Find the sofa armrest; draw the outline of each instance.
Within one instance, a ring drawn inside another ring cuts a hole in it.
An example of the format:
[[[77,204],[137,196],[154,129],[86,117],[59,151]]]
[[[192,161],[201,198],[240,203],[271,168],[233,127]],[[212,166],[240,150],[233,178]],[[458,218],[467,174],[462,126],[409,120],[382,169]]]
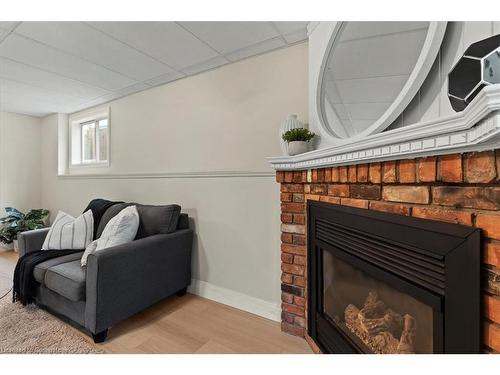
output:
[[[133,241],[129,243],[104,249],[89,255],[87,262],[86,289],[86,302],[85,325],[91,332],[97,333],[134,314],[188,286],[191,280],[191,257],[193,237],[192,229],[183,229],[170,234],[159,234]]]
[[[42,228],[40,229],[32,230],[19,233],[18,238],[19,256],[22,256],[26,254],[34,251],[41,250],[44,241],[50,228]]]

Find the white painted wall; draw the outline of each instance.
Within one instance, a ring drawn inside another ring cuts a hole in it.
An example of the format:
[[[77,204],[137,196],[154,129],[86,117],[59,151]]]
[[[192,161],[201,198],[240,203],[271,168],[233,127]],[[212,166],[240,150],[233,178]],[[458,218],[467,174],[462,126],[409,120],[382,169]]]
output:
[[[58,170],[65,171],[64,158],[58,160],[58,147],[64,155],[64,142],[58,145],[58,128],[63,129],[68,117],[61,115],[53,115],[42,119],[42,204],[55,214],[59,209],[75,215],[81,212],[90,199],[97,197],[154,204],[178,203],[194,220],[196,235],[193,269],[194,290],[211,298],[279,320],[280,286],[280,250],[279,187],[265,157],[280,154],[278,126],[291,113],[297,113],[302,120],[308,119],[307,104],[307,43],[251,58],[185,79],[122,98],[110,103],[111,119],[111,165],[109,169],[86,169],[78,172],[103,175],[98,178],[83,176],[58,177]],[[264,176],[255,177],[149,178],[131,177],[130,174],[214,171],[262,171]]]
[[[24,212],[32,208],[40,208],[41,201],[40,164],[40,118],[5,112],[0,112],[0,215],[5,216],[4,207],[11,206]]]

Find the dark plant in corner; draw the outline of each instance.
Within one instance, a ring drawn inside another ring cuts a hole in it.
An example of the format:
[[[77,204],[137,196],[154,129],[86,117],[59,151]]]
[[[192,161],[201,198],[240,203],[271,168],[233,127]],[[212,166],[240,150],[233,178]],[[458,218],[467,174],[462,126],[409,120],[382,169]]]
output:
[[[287,131],[282,135],[282,139],[287,142],[294,142],[298,141],[307,142],[311,141],[315,136],[315,133],[310,132],[308,129],[304,128],[295,128]]]
[[[0,223],[2,226],[0,229],[0,241],[6,244],[10,244],[15,240],[17,240],[18,233],[30,230],[43,228],[45,225],[44,221],[50,212],[44,209],[32,209],[25,214],[12,207],[6,207],[7,216],[0,219]]]

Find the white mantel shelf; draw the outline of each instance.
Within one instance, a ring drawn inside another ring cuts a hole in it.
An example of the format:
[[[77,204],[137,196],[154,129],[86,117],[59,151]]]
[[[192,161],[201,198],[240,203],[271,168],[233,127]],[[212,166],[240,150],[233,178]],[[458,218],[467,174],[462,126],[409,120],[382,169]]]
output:
[[[500,85],[492,85],[484,88],[464,111],[451,116],[411,125],[360,139],[353,139],[341,145],[316,150],[294,156],[269,157],[268,161],[275,170],[300,170],[331,166],[367,163],[372,162],[399,159],[409,159],[418,157],[475,151],[479,151],[500,148]]]

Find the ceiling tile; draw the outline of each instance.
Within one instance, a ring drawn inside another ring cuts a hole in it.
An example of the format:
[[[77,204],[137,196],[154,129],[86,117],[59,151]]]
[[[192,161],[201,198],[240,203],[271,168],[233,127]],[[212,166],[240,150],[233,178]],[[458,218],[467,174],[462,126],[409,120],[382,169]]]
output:
[[[344,104],[334,104],[333,107],[339,119],[344,120],[349,119],[349,116],[346,108]]]
[[[216,52],[180,26],[173,22],[91,22],[90,24],[102,31],[167,64],[175,69],[181,69],[187,66],[193,65],[217,56]]]
[[[332,67],[331,66],[327,66],[326,68],[325,77],[324,75],[324,80],[328,81],[332,81],[335,80]]]
[[[144,80],[173,71],[171,68],[106,35],[90,26],[81,22],[24,22],[16,29],[15,34],[20,34],[97,64],[136,80]]]
[[[150,88],[150,86],[144,83],[138,83],[131,86],[121,89],[117,91],[116,92],[117,95],[122,96],[128,95],[133,93],[141,91],[145,89]]]
[[[60,75],[84,82],[88,84],[109,90],[115,90],[132,85],[136,81],[102,67],[96,65],[82,60],[26,38],[15,34],[10,34],[0,45],[0,56],[6,57],[41,69],[53,72]]]
[[[291,22],[287,21],[285,22],[273,22],[274,24],[282,35],[288,34],[301,30],[306,30],[309,22],[305,21],[297,21]]]
[[[183,72],[188,75],[193,75],[203,71],[209,70],[223,65],[228,63],[229,61],[225,58],[223,56],[219,56],[214,58],[198,64],[183,69]]]
[[[69,113],[73,113],[86,109],[99,105],[109,102],[120,97],[121,96],[116,93],[112,93],[107,95],[87,101],[79,105],[72,107],[70,111],[67,112]]]
[[[0,42],[1,42],[3,38],[9,34],[9,31],[5,29],[0,28]]]
[[[190,31],[202,40],[206,42],[220,53],[225,54],[272,38],[278,36],[278,33],[270,22],[182,22],[181,25]]]
[[[351,125],[354,129],[353,133],[355,134],[359,134],[360,132],[364,131],[371,125],[373,125],[373,120],[352,120],[349,122],[353,125]]]
[[[386,103],[381,102],[379,103],[362,103],[344,104],[349,114],[349,118],[352,120],[370,120],[374,121],[378,119],[388,109],[392,102]]]
[[[325,85],[325,92],[327,93],[331,103],[342,103],[342,100],[339,93],[335,83],[334,81],[326,81],[324,85]]]
[[[348,22],[342,33],[340,40],[344,41],[362,38],[386,35],[421,29],[427,29],[429,26],[429,22],[410,22],[406,21],[400,22],[370,21],[371,22],[356,21],[352,22]]]
[[[336,79],[346,79],[383,76],[392,75],[408,75],[412,72],[419,57],[427,34],[425,29],[422,29],[403,33],[391,34],[369,38],[346,41],[338,44],[328,63],[330,67],[334,67],[333,71]]]
[[[145,83],[152,86],[155,86],[163,84],[174,81],[181,78],[185,77],[185,74],[178,72],[171,72],[173,73],[168,73],[164,75],[158,76],[146,81]]]
[[[279,48],[285,46],[285,44],[280,37],[270,39],[261,43],[250,46],[228,54],[225,57],[231,61],[235,61],[262,53]]]
[[[43,117],[49,114],[43,110],[41,111],[36,111],[36,109],[32,107],[28,108],[21,103],[17,102],[13,102],[13,103],[5,101],[0,100],[0,111],[5,112],[9,112],[28,116],[37,117]]]
[[[407,80],[408,76],[393,76],[391,77],[382,77],[348,80],[337,81],[336,84],[343,103],[359,103],[382,102],[392,102],[399,92],[400,92]]]
[[[19,23],[18,21],[1,21],[0,24],[0,28],[9,30],[9,31]]]
[[[127,95],[221,66],[230,62],[283,47],[303,37],[306,23],[298,22],[275,23],[264,22],[188,22],[181,25],[173,22],[0,22],[0,109],[29,115],[42,116],[55,112],[70,113],[114,100]],[[217,48],[227,53],[228,57],[219,55]],[[285,34],[280,36],[278,29]]]
[[[85,102],[78,106],[72,108],[71,112],[75,112],[98,105],[109,102],[113,100],[142,91],[152,87],[144,83],[138,83],[133,85],[103,96]]]
[[[83,102],[83,100],[72,97],[55,92],[50,91],[11,80],[0,78],[0,90],[1,106],[2,110],[7,110],[12,111],[12,108],[19,108],[15,112],[26,113],[30,112],[39,113],[44,115],[55,112],[68,112],[75,106]],[[29,106],[21,105],[24,103],[29,103]],[[25,108],[22,112],[20,108]]]
[[[307,39],[308,38],[307,33],[307,29],[300,29],[300,30],[284,35],[283,36],[287,43],[290,44],[299,42]]]
[[[102,96],[109,93],[109,91],[92,86],[42,70],[35,68],[4,58],[0,57],[0,77],[9,79],[52,91],[71,96],[77,97],[88,100],[92,98]]]

